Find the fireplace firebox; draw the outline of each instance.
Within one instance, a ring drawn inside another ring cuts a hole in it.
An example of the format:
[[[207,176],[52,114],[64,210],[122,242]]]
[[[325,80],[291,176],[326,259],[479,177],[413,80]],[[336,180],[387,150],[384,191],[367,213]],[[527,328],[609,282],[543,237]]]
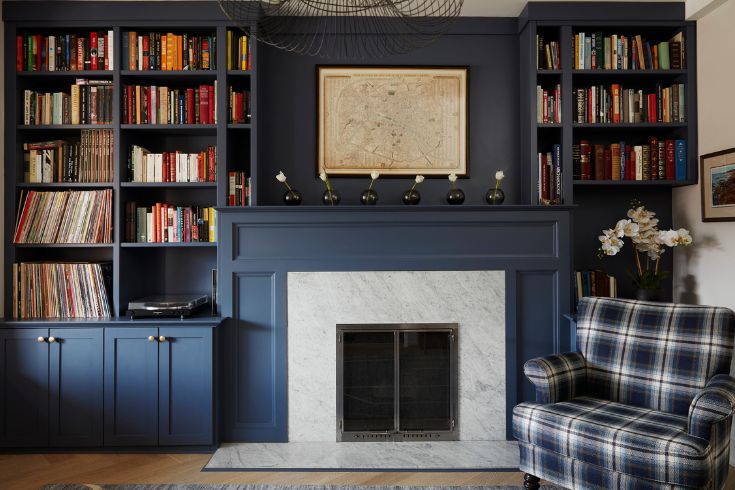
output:
[[[425,324],[337,324],[337,441],[458,440],[458,324]]]

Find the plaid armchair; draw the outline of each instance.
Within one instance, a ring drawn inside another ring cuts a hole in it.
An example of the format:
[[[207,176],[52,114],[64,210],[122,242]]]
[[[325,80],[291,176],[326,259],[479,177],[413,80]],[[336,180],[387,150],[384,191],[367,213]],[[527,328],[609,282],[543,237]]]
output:
[[[537,489],[539,477],[572,489],[719,489],[723,487],[728,471],[730,432],[735,399],[735,381],[729,374],[735,331],[735,313],[726,308],[650,303],[604,298],[584,298],[579,305],[577,320],[577,352],[549,356],[528,361],[524,367],[525,374],[535,386],[537,401],[519,404],[513,410],[513,434],[519,440],[521,468],[525,473],[525,489]]]

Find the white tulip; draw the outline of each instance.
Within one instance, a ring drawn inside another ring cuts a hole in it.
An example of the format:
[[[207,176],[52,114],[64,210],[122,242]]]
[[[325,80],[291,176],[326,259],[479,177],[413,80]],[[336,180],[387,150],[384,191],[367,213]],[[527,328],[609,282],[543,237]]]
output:
[[[424,180],[424,176],[420,175],[417,175],[415,178],[416,185],[422,183]]]
[[[448,180],[453,183],[457,181],[457,175],[454,173],[450,173],[448,177]]]
[[[276,178],[278,181],[283,183],[286,182],[287,178],[286,177],[282,171],[281,171],[277,174]]]
[[[495,178],[498,182],[499,181],[503,180],[505,175],[504,174],[503,170],[497,170],[495,174]]]
[[[378,171],[372,171],[370,175],[372,180],[376,180],[379,178],[380,174]]]
[[[325,172],[321,172],[319,176],[322,181],[326,182],[327,180],[327,174]]]

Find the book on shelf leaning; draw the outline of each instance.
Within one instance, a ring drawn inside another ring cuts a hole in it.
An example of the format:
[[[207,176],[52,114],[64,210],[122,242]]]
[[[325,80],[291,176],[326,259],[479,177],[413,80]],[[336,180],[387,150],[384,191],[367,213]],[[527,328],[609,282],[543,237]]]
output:
[[[23,143],[24,155],[23,182],[28,183],[75,183],[79,182],[94,183],[113,182],[113,159],[114,139],[113,130],[103,129],[80,130],[80,140],[55,140]]]

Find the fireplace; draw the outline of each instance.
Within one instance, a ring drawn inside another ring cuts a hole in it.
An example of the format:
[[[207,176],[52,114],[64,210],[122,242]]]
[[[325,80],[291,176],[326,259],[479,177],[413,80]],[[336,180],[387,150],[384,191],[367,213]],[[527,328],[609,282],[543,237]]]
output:
[[[400,324],[337,324],[336,378],[337,404],[337,441],[458,440],[458,324],[404,323]]]

